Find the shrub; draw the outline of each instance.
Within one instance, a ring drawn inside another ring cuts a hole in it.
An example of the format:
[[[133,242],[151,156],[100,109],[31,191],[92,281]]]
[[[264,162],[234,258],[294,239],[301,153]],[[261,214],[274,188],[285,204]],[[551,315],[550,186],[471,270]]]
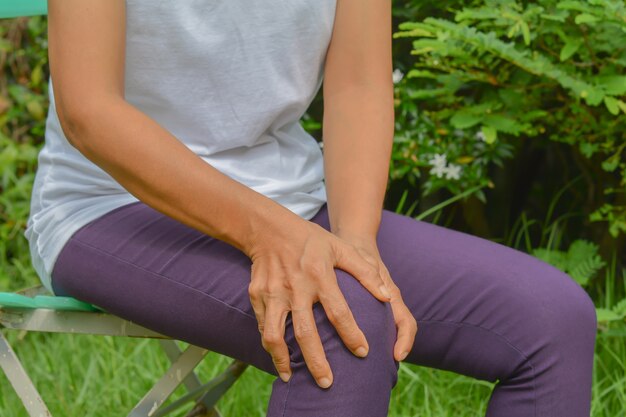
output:
[[[491,185],[486,166],[491,162],[501,165],[503,158],[512,157],[512,139],[561,142],[568,145],[572,158],[589,179],[589,218],[593,221],[605,221],[613,238],[626,231],[626,116],[626,4],[621,0],[541,0],[537,1],[488,0],[457,2],[451,11],[439,10],[440,17],[430,17],[401,23],[395,38],[412,38],[412,67],[398,83],[398,133],[391,176],[420,178],[420,168],[431,167],[424,189],[426,193],[444,187],[455,193],[477,184]],[[445,153],[458,175],[441,176],[445,171],[441,157]]]

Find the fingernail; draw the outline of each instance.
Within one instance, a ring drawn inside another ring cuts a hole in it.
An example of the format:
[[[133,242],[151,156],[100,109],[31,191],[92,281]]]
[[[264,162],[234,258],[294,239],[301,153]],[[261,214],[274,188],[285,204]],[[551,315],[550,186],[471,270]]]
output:
[[[409,352],[405,351],[401,353],[400,357],[400,361],[404,360],[407,357],[408,353]]]
[[[285,382],[288,382],[290,378],[290,374],[282,372],[282,373],[279,374],[281,379]]]
[[[386,286],[385,285],[381,285],[379,288],[381,292],[382,292],[385,297],[390,298],[390,295],[388,290]]]
[[[365,347],[361,346],[356,349],[356,354],[361,357],[365,357],[367,355],[367,351]]]
[[[319,380],[319,385],[324,388],[326,388],[330,386],[331,382],[329,378],[324,377]]]

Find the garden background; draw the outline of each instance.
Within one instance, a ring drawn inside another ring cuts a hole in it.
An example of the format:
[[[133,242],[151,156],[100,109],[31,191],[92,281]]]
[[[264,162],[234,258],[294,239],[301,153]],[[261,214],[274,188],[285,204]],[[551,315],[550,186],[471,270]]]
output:
[[[626,178],[626,3],[622,0],[556,1],[483,0],[393,1],[394,78],[396,101],[396,130],[385,209],[487,238],[532,254],[565,271],[589,292],[596,305],[599,321],[594,370],[592,417],[624,415],[626,400]],[[0,20],[0,291],[11,291],[40,283],[30,263],[24,232],[29,210],[31,188],[44,135],[48,101],[47,18],[37,17]],[[54,415],[73,416],[125,415],[169,364],[154,340],[93,336],[6,332]],[[403,363],[391,401],[390,416],[483,416],[493,384],[452,373]],[[273,377],[251,367],[218,404],[222,413],[234,416],[264,416]],[[4,375],[0,375],[0,416],[15,417],[27,415]],[[323,104],[322,90],[301,122],[316,138],[320,139]],[[203,379],[217,374],[230,360],[211,352],[199,369]]]

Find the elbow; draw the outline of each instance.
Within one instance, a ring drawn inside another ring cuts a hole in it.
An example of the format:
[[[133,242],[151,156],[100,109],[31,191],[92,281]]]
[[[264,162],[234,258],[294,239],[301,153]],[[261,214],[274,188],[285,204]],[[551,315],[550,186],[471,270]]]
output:
[[[62,130],[69,143],[75,148],[82,153],[86,151],[85,146],[88,141],[90,126],[94,124],[94,116],[93,111],[89,110],[89,106],[57,106],[57,113]]]
[[[80,116],[73,114],[69,114],[58,111],[57,113],[61,127],[65,137],[72,146],[78,150],[82,152],[80,138],[85,136],[82,132],[83,128],[81,124],[81,120]]]
[[[66,102],[60,101],[57,105],[57,113],[62,130],[69,143],[80,152],[86,155],[91,152],[94,138],[93,132],[98,129],[98,126],[102,126],[100,118],[103,113],[104,101],[92,98],[89,100]]]

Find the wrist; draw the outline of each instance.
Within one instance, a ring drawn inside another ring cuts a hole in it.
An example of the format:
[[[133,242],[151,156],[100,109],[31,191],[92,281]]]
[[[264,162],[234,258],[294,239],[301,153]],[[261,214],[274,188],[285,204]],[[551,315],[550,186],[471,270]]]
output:
[[[362,203],[360,207],[354,206],[348,206],[345,202],[338,206],[329,201],[328,206],[330,229],[335,235],[356,240],[375,241],[377,236],[382,214],[382,210],[376,210],[372,208],[376,205],[369,203]],[[368,209],[363,208],[368,206]]]
[[[332,233],[339,237],[350,242],[363,243],[367,244],[376,243],[376,234],[370,231],[366,231],[362,229],[342,229],[338,228]]]
[[[268,204],[259,207],[249,216],[245,239],[243,239],[242,250],[253,261],[268,248],[276,247],[278,242],[286,240],[298,228],[307,226],[311,222],[308,222],[287,208],[269,199]]]

